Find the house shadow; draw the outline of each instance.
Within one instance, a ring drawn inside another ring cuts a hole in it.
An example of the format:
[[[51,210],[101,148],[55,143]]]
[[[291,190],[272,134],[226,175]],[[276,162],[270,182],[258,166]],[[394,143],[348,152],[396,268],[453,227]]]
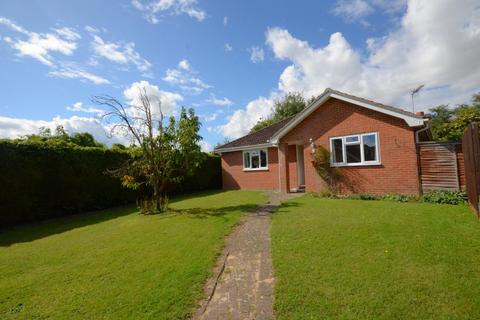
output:
[[[129,205],[105,210],[74,214],[62,217],[50,219],[38,222],[35,222],[23,225],[15,226],[0,230],[0,247],[6,247],[18,243],[29,242],[56,234],[60,234],[74,229],[96,224],[121,217],[138,211],[134,205]]]

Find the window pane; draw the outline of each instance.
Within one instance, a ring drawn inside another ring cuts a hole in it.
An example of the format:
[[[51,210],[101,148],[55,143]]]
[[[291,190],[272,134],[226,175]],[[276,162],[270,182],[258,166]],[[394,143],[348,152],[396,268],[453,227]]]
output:
[[[244,155],[244,168],[250,168],[250,157],[249,152],[245,152]]]
[[[364,137],[363,135],[364,155],[364,160],[367,161],[373,161],[377,160],[376,157],[376,140],[375,135],[365,135]]]
[[[261,163],[261,167],[267,167],[267,155],[265,151],[263,150],[260,151]]]
[[[333,151],[332,149],[333,155],[333,162],[336,163],[342,163],[343,161],[343,160],[342,139],[333,139],[332,141],[333,147]]]
[[[361,151],[359,143],[354,145],[346,145],[346,153],[347,163],[357,163],[361,162]]]
[[[251,160],[251,168],[259,168],[259,156],[257,155],[252,155]]]
[[[359,137],[357,136],[353,136],[351,137],[347,137],[346,139],[346,143],[360,142],[359,141]]]

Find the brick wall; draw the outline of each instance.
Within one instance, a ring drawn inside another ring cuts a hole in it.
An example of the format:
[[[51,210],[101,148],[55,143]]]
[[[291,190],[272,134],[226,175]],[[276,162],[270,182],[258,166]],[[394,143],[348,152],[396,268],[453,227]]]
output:
[[[259,171],[243,171],[243,155],[241,151],[224,153],[222,155],[222,173],[223,189],[229,190],[236,189],[268,190],[279,190],[278,153],[277,148],[268,148],[268,169]]]
[[[297,143],[301,140],[304,144],[305,179],[306,191],[318,192],[325,188],[325,185],[316,172],[311,162],[311,149],[308,141],[311,137],[317,144],[329,149],[328,141],[330,137],[371,132],[378,132],[381,164],[373,166],[365,166],[345,167],[341,169],[343,180],[340,186],[341,193],[368,193],[381,194],[388,193],[419,194],[419,183],[417,163],[417,156],[414,132],[403,120],[377,112],[366,109],[337,99],[331,98],[280,140],[284,143]]]

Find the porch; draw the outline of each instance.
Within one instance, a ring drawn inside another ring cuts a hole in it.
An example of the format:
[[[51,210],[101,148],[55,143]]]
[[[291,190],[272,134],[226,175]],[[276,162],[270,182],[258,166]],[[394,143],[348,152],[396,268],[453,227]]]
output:
[[[286,143],[280,143],[278,147],[279,175],[280,192],[298,193],[296,192],[305,192],[305,146],[300,140],[295,142]]]

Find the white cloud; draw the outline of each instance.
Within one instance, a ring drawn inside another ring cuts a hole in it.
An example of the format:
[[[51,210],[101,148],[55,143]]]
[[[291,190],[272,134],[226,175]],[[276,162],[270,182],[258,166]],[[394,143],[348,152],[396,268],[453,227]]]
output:
[[[225,97],[223,98],[216,98],[213,94],[210,99],[207,100],[207,102],[218,106],[230,106],[234,103],[231,100]]]
[[[116,143],[130,144],[130,141],[118,131],[111,135],[114,123],[106,123],[95,117],[82,117],[76,115],[68,118],[64,118],[57,116],[50,120],[37,120],[6,117],[0,116],[0,138],[18,138],[30,134],[34,134],[39,132],[41,128],[48,128],[53,131],[61,124],[69,134],[80,132],[90,132],[97,140],[109,145]],[[173,93],[159,90],[157,86],[152,85],[146,81],[141,81],[134,83],[124,91],[124,95],[127,101],[130,105],[140,105],[139,98],[140,88],[145,88],[153,106],[153,112],[155,117],[159,115],[158,103],[154,103],[160,101],[162,110],[165,116],[173,115],[178,108],[177,103],[183,99],[180,95]],[[75,112],[96,113],[97,117],[103,114],[104,110],[92,107],[86,107],[80,102],[78,102],[66,108],[69,110]],[[205,143],[204,148],[209,147]]]
[[[53,133],[57,126],[62,125],[69,134],[80,132],[90,132],[95,138],[95,139],[108,145],[115,143],[122,143],[127,144],[128,142],[124,137],[118,136],[109,137],[109,128],[105,126],[97,119],[89,117],[85,117],[73,116],[69,118],[62,118],[58,116],[49,121],[25,119],[0,116],[0,137],[5,138],[18,138],[30,134],[35,134],[39,132],[41,128],[49,128]]]
[[[260,97],[246,104],[245,109],[240,109],[235,111],[232,116],[229,117],[228,122],[224,125],[218,126],[216,129],[226,137],[231,138],[238,138],[248,133],[251,127],[261,119],[265,119],[273,112],[273,99],[271,98]]]
[[[77,66],[72,65],[70,66],[64,66],[49,72],[48,75],[55,77],[70,79],[79,79],[82,81],[89,81],[97,85],[102,84],[109,84],[110,81],[102,77],[86,71],[81,68]]]
[[[143,72],[147,76],[151,76],[150,71],[151,67],[151,63],[145,59],[141,57],[139,53],[135,49],[135,44],[131,42],[129,43],[121,43],[107,42],[97,35],[94,35],[94,39],[91,45],[95,53],[96,54],[113,62],[124,65],[131,64],[135,65],[139,71]]]
[[[174,86],[178,86],[181,90],[187,93],[196,94],[200,94],[206,89],[211,88],[211,86],[202,81],[198,76],[196,71],[192,69],[188,61],[184,59],[179,62],[178,68],[174,69],[167,69],[165,75],[162,79],[170,84]]]
[[[18,39],[7,41],[16,50],[19,56],[28,56],[37,60],[46,65],[51,67],[54,66],[55,60],[52,54],[54,52],[69,56],[73,54],[77,47],[77,41],[80,37],[80,35],[70,28],[63,28],[55,29],[53,33],[38,33],[29,31],[13,22],[9,19],[4,17],[0,17],[0,23],[21,34],[28,37],[26,40]]]
[[[258,63],[263,62],[264,58],[264,49],[256,46],[249,48],[250,56],[250,60],[254,63]]]
[[[132,83],[123,93],[127,101],[131,105],[137,106],[141,105],[140,94],[144,89],[148,97],[152,106],[152,113],[157,117],[162,113],[166,116],[175,115],[178,109],[177,102],[183,101],[183,97],[179,94],[171,92],[161,90],[155,85],[150,84],[148,81],[143,80],[141,81]]]
[[[229,52],[233,50],[233,48],[229,43],[225,43],[224,47],[225,49],[225,51]]]
[[[480,82],[480,66],[477,59],[480,54],[480,10],[474,0],[465,1],[460,7],[456,2],[410,0],[406,14],[403,17],[399,29],[381,38],[368,40],[367,44],[369,51],[367,57],[362,57],[360,52],[352,48],[340,32],[332,34],[328,45],[320,48],[314,48],[308,43],[292,36],[287,30],[278,28],[269,29],[266,34],[267,42],[277,58],[293,63],[282,72],[279,82],[279,89],[284,92],[293,91],[304,92],[307,96],[320,94],[327,86],[387,103],[396,103],[409,106],[408,97],[409,90],[421,84],[426,84],[426,89],[422,94],[424,107],[431,107],[438,102],[439,91],[452,98],[442,103],[461,103],[467,101],[472,93],[476,91]]]
[[[228,17],[226,16],[224,16],[223,20],[223,24],[226,26],[228,23]]]
[[[25,35],[30,35],[31,33],[31,32],[18,25],[11,20],[7,18],[3,17],[0,16],[0,24],[2,24],[17,32],[21,33]]]
[[[358,20],[364,18],[369,15],[374,11],[373,7],[365,0],[338,0],[335,5],[333,10],[334,14],[342,17],[348,21],[353,21]]]
[[[158,14],[163,14],[178,15],[185,14],[199,21],[203,21],[206,16],[206,12],[197,6],[197,0],[152,0],[146,1],[136,0],[132,0],[131,2],[134,8],[144,13],[144,16],[146,20],[153,24],[155,24],[159,22]]]
[[[190,70],[190,65],[188,61],[189,60],[184,59],[180,61],[178,65],[179,68],[185,70]]]
[[[85,31],[86,31],[90,33],[97,33],[101,31],[97,28],[87,25],[86,27],[85,25],[85,29],[84,27]]]
[[[65,27],[60,28],[54,29],[55,32],[61,36],[68,40],[76,40],[81,39],[81,36],[76,31],[71,28]]]
[[[217,119],[219,115],[223,114],[223,110],[218,110],[218,111],[211,113],[199,116],[202,118],[207,122],[211,122],[216,120]]]
[[[202,151],[205,152],[211,152],[213,149],[212,145],[206,141],[205,140],[201,140],[199,143],[200,146]]]
[[[443,103],[452,105],[469,101],[472,94],[479,90],[480,80],[480,65],[477,60],[480,55],[480,9],[476,0],[467,0],[460,5],[453,1],[441,1],[411,0],[398,28],[382,37],[369,39],[365,45],[368,51],[366,55],[362,55],[361,49],[354,49],[341,33],[332,33],[327,46],[314,48],[308,42],[297,39],[284,29],[272,28],[266,31],[266,41],[272,50],[276,58],[291,62],[280,75],[278,86],[280,93],[293,92],[303,92],[307,97],[320,94],[329,87],[385,103],[402,106],[409,111],[411,107],[409,91],[420,84],[426,84],[425,88],[416,99],[416,110],[424,110]],[[246,133],[262,115],[268,115],[268,103],[271,99],[259,98],[249,103],[245,109],[237,110],[225,125],[219,127],[220,132],[229,137],[237,137]]]
[[[105,110],[93,107],[85,107],[82,102],[77,102],[70,106],[65,107],[68,111],[77,112],[90,113],[94,113],[98,116],[103,116],[101,115],[105,114]]]

